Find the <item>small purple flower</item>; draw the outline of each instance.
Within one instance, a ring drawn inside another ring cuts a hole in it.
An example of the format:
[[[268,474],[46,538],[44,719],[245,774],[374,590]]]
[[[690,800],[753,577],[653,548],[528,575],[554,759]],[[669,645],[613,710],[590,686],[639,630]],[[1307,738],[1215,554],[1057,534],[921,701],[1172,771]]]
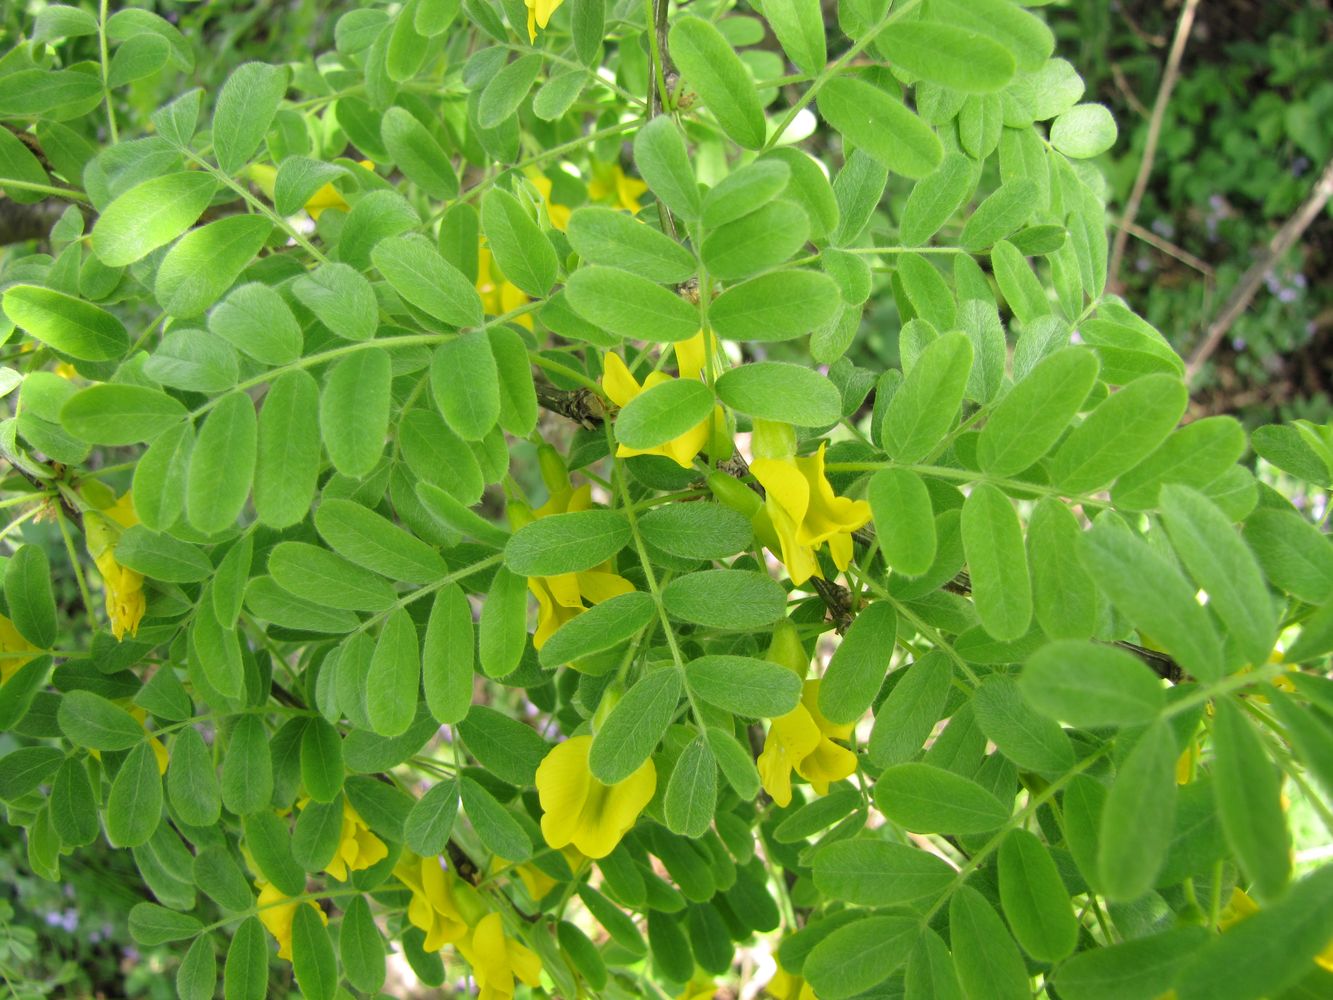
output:
[[[1152,231],[1165,239],[1170,239],[1175,237],[1175,227],[1169,220],[1162,218],[1154,220],[1151,224]]]
[[[1232,349],[1238,352],[1245,350],[1248,341],[1241,337],[1237,337],[1232,340]]]

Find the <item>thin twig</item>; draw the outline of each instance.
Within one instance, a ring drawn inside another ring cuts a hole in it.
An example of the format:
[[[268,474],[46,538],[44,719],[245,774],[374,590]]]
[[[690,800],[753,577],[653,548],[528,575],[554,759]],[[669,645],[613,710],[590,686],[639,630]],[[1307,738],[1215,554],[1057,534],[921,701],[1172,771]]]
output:
[[[1162,252],[1176,259],[1209,278],[1215,277],[1215,269],[1206,262],[1175,244],[1134,223],[1126,224],[1123,219],[1111,219],[1112,225],[1152,246]]]
[[[1204,338],[1191,354],[1186,367],[1186,382],[1192,381],[1228,331],[1249,305],[1263,280],[1272,268],[1299,239],[1333,196],[1333,158],[1325,166],[1319,180],[1304,203],[1282,226],[1274,236],[1267,249],[1242,276],[1216,318],[1210,325]]]
[[[1140,166],[1123,217],[1125,224],[1116,234],[1108,269],[1114,292],[1122,287],[1118,277],[1129,233],[1128,228],[1135,222],[1152,169],[1166,109],[1179,76],[1180,64],[1199,0],[1185,0],[1177,26],[1149,123],[1148,133]]]

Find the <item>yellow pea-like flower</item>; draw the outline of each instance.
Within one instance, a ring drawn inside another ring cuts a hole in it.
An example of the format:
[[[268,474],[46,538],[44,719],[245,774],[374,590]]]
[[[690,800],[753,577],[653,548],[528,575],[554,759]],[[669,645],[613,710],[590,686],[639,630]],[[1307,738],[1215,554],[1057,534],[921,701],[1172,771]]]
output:
[[[640,180],[626,175],[618,164],[601,164],[594,166],[588,188],[589,197],[592,201],[604,204],[636,214],[642,209],[638,198],[649,190],[647,184]]]
[[[696,969],[695,973],[674,1000],[712,1000],[717,994],[718,986],[711,976],[701,970]]]
[[[291,899],[270,883],[260,880],[255,883],[259,889],[258,906],[258,915],[261,922],[278,943],[278,957],[290,961],[292,957],[292,933],[297,907],[302,904],[313,908],[327,926],[328,920],[327,915],[311,899],[301,903]]]
[[[350,872],[366,869],[384,859],[388,853],[386,845],[374,834],[350,803],[344,797],[342,826],[338,848],[325,870],[331,876],[340,881],[346,881]]]
[[[766,510],[781,542],[781,557],[794,584],[799,586],[813,576],[823,577],[815,553],[825,543],[838,570],[845,570],[853,557],[852,534],[871,520],[871,511],[868,502],[836,496],[824,473],[826,443],[821,443],[818,452],[813,456],[761,457],[751,462],[751,471],[766,491]]]
[[[589,760],[592,736],[575,736],[551,749],[537,769],[536,784],[543,813],[540,828],[549,847],[560,849],[571,843],[587,857],[595,859],[607,856],[633,826],[655,792],[657,780],[655,765],[648,759],[626,779],[611,785],[604,784],[591,774]]]
[[[539,986],[542,967],[540,959],[534,952],[518,941],[505,935],[500,914],[491,912],[478,921],[470,937],[459,942],[458,947],[471,966],[477,984],[479,1000],[511,1000],[514,994],[516,978],[531,987]]]
[[[802,977],[790,974],[779,966],[772,978],[765,987],[765,991],[777,1000],[819,1000],[814,991]]]
[[[407,917],[413,925],[425,933],[424,950],[428,952],[437,951],[445,945],[461,941],[468,933],[469,925],[460,906],[459,894],[472,889],[461,882],[453,872],[443,867],[439,857],[421,857],[405,850],[394,870],[394,874],[412,892]]]
[[[528,11],[527,20],[527,26],[530,39],[530,43],[535,43],[537,28],[546,29],[553,14],[562,4],[564,0],[524,0]]]
[[[566,231],[572,210],[569,206],[555,202],[552,197],[553,183],[550,178],[533,166],[525,171],[525,175],[541,195],[549,218],[553,227],[562,232]]]
[[[130,493],[126,493],[109,507],[84,512],[84,524],[87,547],[103,579],[106,609],[114,637],[119,641],[127,632],[134,637],[146,609],[142,575],[121,565],[114,554],[122,530],[139,523]]]

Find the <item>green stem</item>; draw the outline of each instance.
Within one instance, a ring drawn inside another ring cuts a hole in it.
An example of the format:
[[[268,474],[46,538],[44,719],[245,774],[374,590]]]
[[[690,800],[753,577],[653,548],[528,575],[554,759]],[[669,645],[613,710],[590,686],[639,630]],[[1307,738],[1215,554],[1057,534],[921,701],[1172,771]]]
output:
[[[91,199],[83,192],[75,189],[30,182],[26,182],[15,179],[0,177],[0,188],[15,190],[27,191],[84,203],[89,203]]]
[[[109,65],[109,52],[106,31],[106,26],[108,10],[108,0],[100,0],[98,24],[98,33],[100,53],[100,70],[103,94],[107,111],[109,132],[112,144],[118,143],[118,129],[111,90],[108,83]]]

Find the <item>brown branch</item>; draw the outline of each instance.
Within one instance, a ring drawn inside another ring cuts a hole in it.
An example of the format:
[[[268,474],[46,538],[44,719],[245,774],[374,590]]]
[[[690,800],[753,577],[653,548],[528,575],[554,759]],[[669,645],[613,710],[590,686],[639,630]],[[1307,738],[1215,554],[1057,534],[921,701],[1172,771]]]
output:
[[[1229,330],[1249,306],[1260,285],[1271,269],[1299,239],[1333,196],[1333,158],[1325,166],[1319,179],[1304,204],[1285,222],[1272,239],[1268,247],[1242,276],[1216,318],[1210,325],[1203,340],[1190,355],[1186,367],[1186,383],[1193,380]]]
[[[1111,219],[1112,225],[1199,272],[1209,279],[1215,278],[1215,269],[1206,262],[1175,244],[1134,223],[1128,223],[1123,219]]]
[[[1192,25],[1199,0],[1185,0],[1177,26],[1149,123],[1148,132],[1140,167],[1123,215],[1124,225],[1117,231],[1108,268],[1113,291],[1119,291],[1122,285],[1118,278],[1129,233],[1129,227],[1133,226],[1143,198],[1155,158],[1164,116],[1179,75],[1180,64]]]

